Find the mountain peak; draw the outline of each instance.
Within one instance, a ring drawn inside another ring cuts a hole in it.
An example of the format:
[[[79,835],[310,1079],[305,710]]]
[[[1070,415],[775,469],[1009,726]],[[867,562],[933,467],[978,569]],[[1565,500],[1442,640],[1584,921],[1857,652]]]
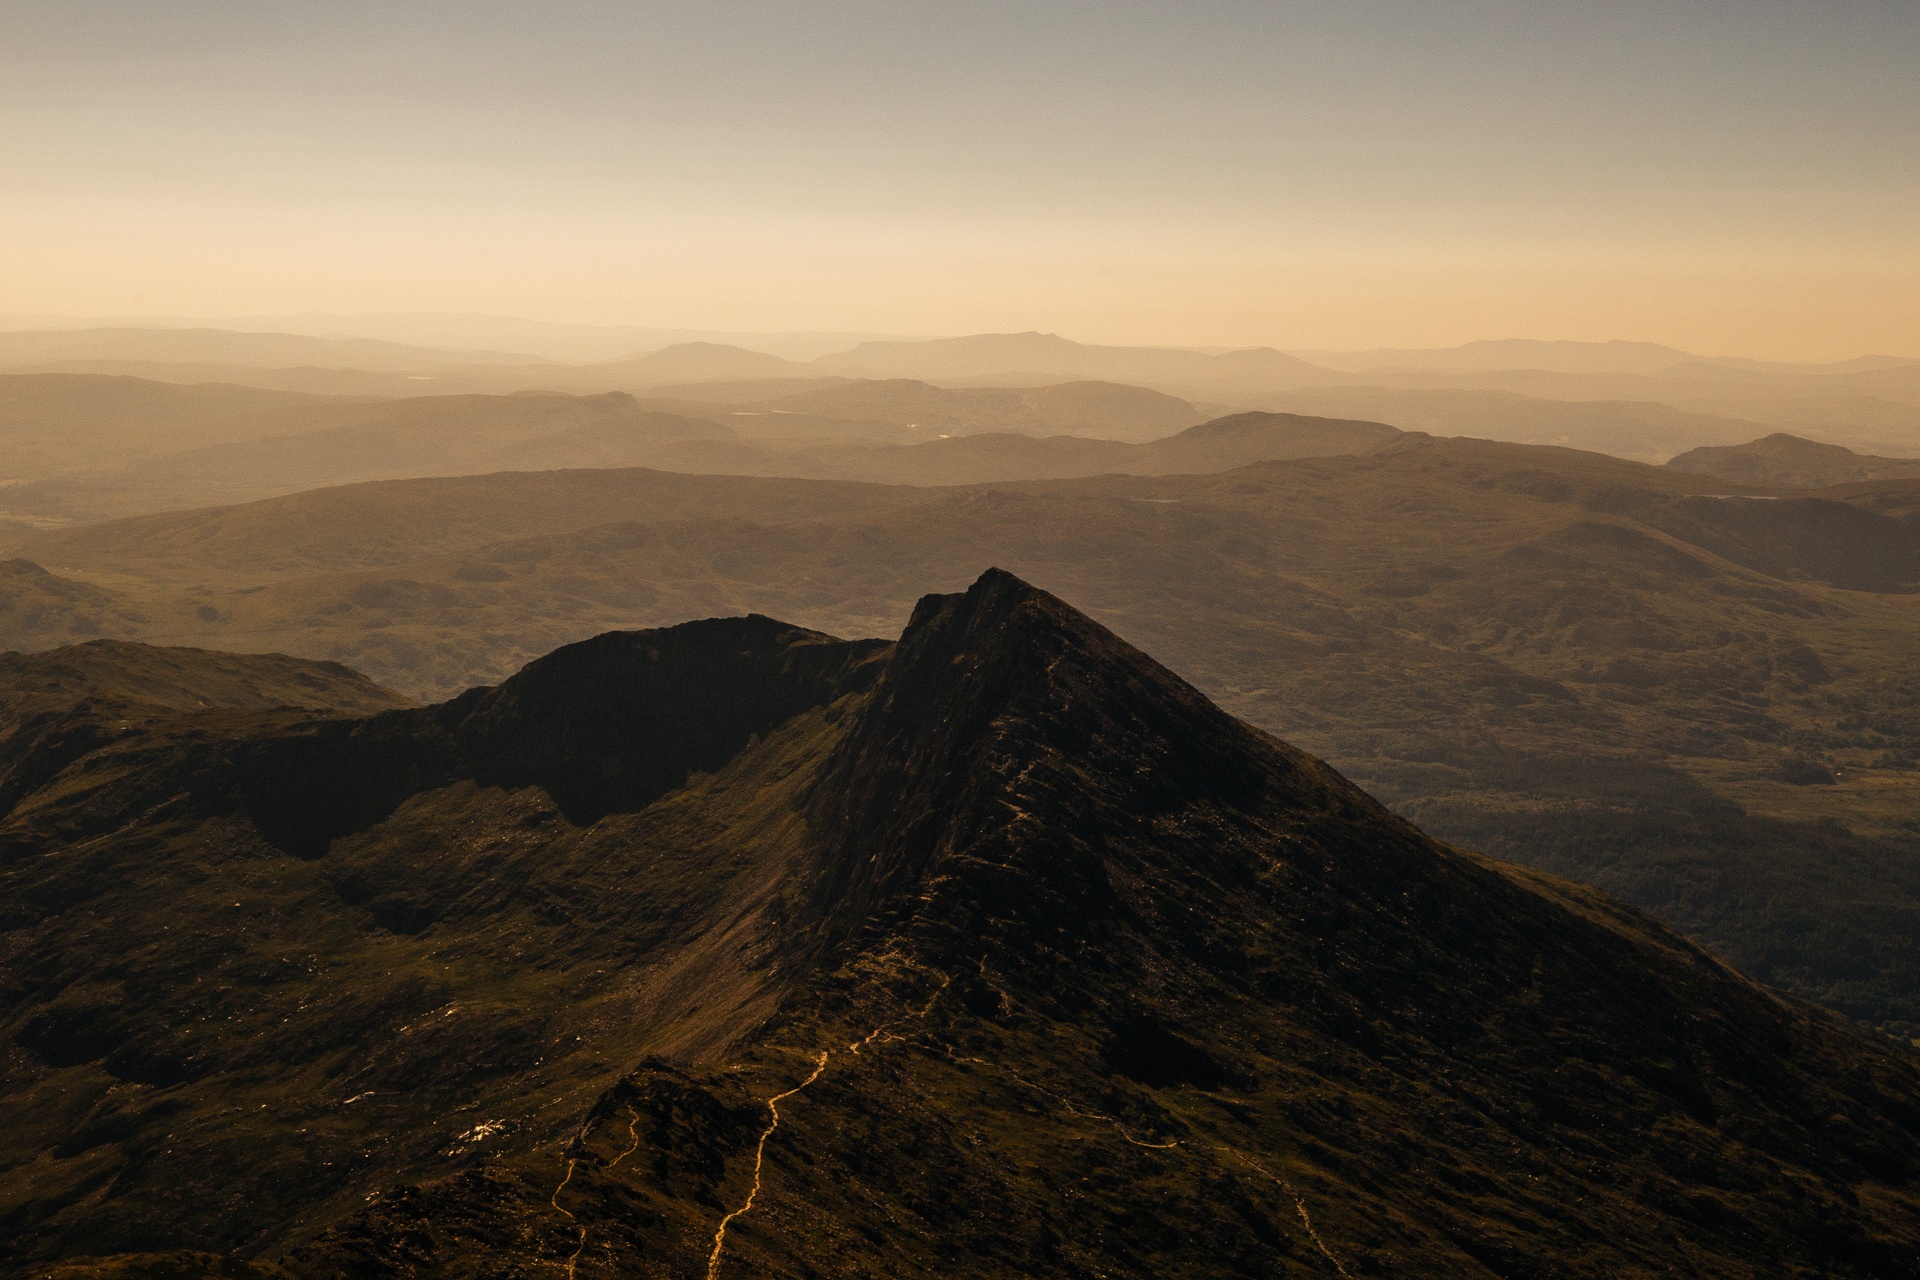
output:
[[[1052,915],[1055,928],[1085,923],[1111,898],[1094,831],[1204,803],[1254,805],[1275,776],[1313,773],[1310,759],[1241,724],[1158,663],[1071,606],[1002,569],[986,570],[965,593],[922,597],[867,704],[825,767],[810,822],[828,836],[820,885],[822,909],[844,923],[862,923],[891,898],[919,893],[930,876],[973,882],[972,871],[990,863],[1022,881],[1022,907]],[[1006,885],[985,892],[1004,899]]]

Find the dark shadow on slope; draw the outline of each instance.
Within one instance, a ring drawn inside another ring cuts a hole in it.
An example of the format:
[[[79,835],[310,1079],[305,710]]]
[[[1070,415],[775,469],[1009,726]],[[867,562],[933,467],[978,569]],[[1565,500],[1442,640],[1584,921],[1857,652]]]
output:
[[[842,641],[758,615],[743,618],[711,619],[653,631],[610,633],[564,648],[533,663],[499,687],[462,696],[442,710],[464,769],[482,783],[509,786],[537,785],[545,789],[569,820],[584,826],[611,812],[635,811],[684,783],[692,773],[716,771],[756,738],[809,709],[870,686],[880,667],[871,660],[890,647],[890,641]]]

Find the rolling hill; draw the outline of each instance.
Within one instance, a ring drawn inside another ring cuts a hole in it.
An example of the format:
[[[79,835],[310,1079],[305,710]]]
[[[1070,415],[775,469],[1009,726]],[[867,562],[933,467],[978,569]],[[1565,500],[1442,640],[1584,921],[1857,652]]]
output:
[[[183,386],[136,378],[87,375],[0,375],[0,485],[10,485],[68,473],[95,471],[152,456],[251,438],[274,428],[260,425],[288,412],[320,406],[351,411],[356,402],[228,385]]]
[[[1670,459],[1666,465],[1677,470],[1713,475],[1746,483],[1784,487],[1820,488],[1865,481],[1900,478],[1920,478],[1920,459],[1877,457],[1783,433],[1776,433],[1739,445],[1697,448]]]
[[[797,1277],[1221,1276],[1910,1277],[1920,1270],[1920,1061],[1754,984],[1649,920],[1589,890],[1449,848],[1394,817],[1318,760],[1230,717],[1140,652],[1048,594],[991,571],[964,593],[921,599],[898,643],[841,641],[759,616],[600,636],[447,704],[372,715],[234,709],[157,718],[86,752],[11,805],[0,825],[8,922],[0,1189],[7,1263],[69,1277],[527,1274]]]
[[[814,477],[894,484],[951,485],[1119,474],[1147,475],[1219,472],[1257,461],[1372,452],[1390,445],[1402,433],[1378,423],[1344,421],[1255,412],[1230,416],[1141,444],[1074,436],[1036,436],[1007,432],[985,432],[904,444],[826,444],[693,440],[648,450],[642,459],[650,466],[695,473]]]
[[[671,345],[661,349],[609,363],[580,366],[573,376],[593,380],[602,378],[617,379],[639,388],[678,383],[805,376],[809,371],[806,365],[732,345],[707,342],[691,342]]]

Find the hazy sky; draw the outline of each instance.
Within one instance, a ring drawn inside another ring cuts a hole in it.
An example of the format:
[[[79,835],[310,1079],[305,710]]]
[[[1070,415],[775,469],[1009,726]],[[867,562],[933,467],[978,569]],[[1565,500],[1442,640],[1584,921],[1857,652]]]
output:
[[[1708,352],[1832,359],[1872,351],[1920,356],[1920,3],[1909,0],[1772,3],[1010,3],[460,2],[0,0],[0,313],[209,315],[270,311],[446,310],[663,325],[944,332],[1041,328],[1091,340],[1308,346],[1427,345],[1494,336],[1652,339]]]

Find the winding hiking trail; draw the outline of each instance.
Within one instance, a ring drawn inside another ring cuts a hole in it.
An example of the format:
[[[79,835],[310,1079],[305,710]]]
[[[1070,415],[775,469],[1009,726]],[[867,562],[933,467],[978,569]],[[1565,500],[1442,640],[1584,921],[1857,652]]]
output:
[[[563,1178],[550,1197],[550,1206],[578,1226],[579,1237],[575,1250],[563,1263],[568,1280],[575,1280],[579,1259],[584,1251],[589,1229],[571,1212],[558,1203],[559,1194],[570,1184],[579,1161],[579,1157],[569,1157]],[[639,1145],[637,1126],[641,1117],[637,1110],[633,1110],[629,1126],[630,1146],[606,1166],[610,1170],[636,1151]]]
[[[638,1109],[629,1106],[631,1117],[629,1127],[629,1147],[607,1165],[609,1171],[616,1167],[637,1150],[640,1140],[637,1133],[637,1126],[641,1117]]]
[[[814,1071],[797,1086],[768,1099],[766,1103],[770,1113],[770,1122],[761,1135],[756,1149],[753,1182],[746,1198],[739,1207],[726,1215],[717,1227],[707,1272],[707,1280],[717,1280],[727,1232],[733,1222],[751,1209],[761,1189],[764,1152],[768,1140],[781,1123],[777,1103],[799,1093],[814,1083],[825,1072],[832,1052],[824,1049],[819,1052]],[[944,975],[942,984],[923,1008],[877,1026],[863,1038],[848,1045],[848,1051],[857,1057],[863,1049],[878,1040],[884,1043],[905,1038],[891,1034],[891,1029],[905,1022],[926,1017],[952,983],[951,975]]]
[[[722,1218],[716,1231],[707,1271],[707,1280],[715,1280],[721,1263],[727,1232],[732,1222],[750,1210],[761,1188],[762,1169],[766,1143],[780,1125],[778,1103],[801,1092],[816,1081],[825,1070],[830,1058],[829,1050],[821,1050],[812,1073],[798,1085],[768,1099],[766,1103],[770,1113],[770,1121],[761,1134],[756,1148],[753,1182],[746,1198],[739,1207]]]
[[[574,1251],[563,1263],[568,1280],[574,1280],[579,1258],[584,1249],[589,1229],[571,1212],[558,1204],[558,1197],[571,1181],[579,1161],[579,1157],[569,1157],[565,1174],[550,1198],[550,1205],[578,1226],[579,1238]]]
[[[1242,1163],[1258,1172],[1279,1186],[1293,1201],[1298,1215],[1310,1240],[1343,1280],[1354,1279],[1319,1234],[1313,1223],[1303,1200],[1287,1179],[1272,1172],[1234,1148],[1222,1145],[1216,1149],[1228,1152]]]

